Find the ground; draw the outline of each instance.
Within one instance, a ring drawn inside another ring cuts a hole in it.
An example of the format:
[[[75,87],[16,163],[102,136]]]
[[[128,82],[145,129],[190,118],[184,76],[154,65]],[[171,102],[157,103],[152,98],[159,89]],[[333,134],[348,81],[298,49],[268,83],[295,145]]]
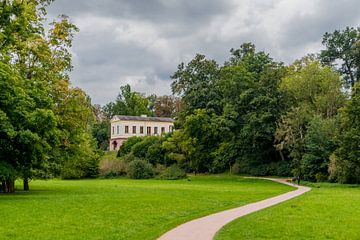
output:
[[[223,228],[217,235],[216,240],[251,239],[344,239],[360,239],[360,185],[343,185],[337,184],[323,183],[321,184],[306,184],[313,188],[311,191],[299,197],[286,202],[252,214],[234,221]]]
[[[59,239],[63,240],[72,239],[142,239],[140,240],[155,239],[163,233],[186,221],[218,211],[235,207],[277,195],[294,189],[281,184],[263,180],[246,179],[230,175],[212,175],[210,176],[192,176],[188,179],[172,181],[158,180],[104,179],[66,181],[59,180],[43,181],[31,181],[31,192],[18,191],[13,195],[0,195],[0,219],[7,219],[0,224],[0,233],[1,239]],[[22,187],[19,182],[18,188]]]

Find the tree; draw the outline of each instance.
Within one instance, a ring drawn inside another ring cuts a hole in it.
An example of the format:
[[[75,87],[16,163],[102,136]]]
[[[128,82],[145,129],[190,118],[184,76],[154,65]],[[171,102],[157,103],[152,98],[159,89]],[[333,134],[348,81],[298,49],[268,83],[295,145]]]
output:
[[[190,160],[190,166],[196,173],[201,172],[205,172],[210,171],[213,159],[211,153],[216,147],[219,142],[219,138],[217,134],[218,133],[212,123],[212,119],[211,115],[207,113],[205,109],[198,109],[192,114],[187,116],[184,125],[184,131],[185,135],[189,137],[194,144],[194,150],[192,153]]]
[[[195,150],[195,140],[191,138],[185,134],[183,129],[179,129],[172,133],[170,135],[162,144],[162,147],[165,151],[165,164],[170,165],[176,162],[180,166],[190,171],[190,163],[193,154]]]
[[[342,183],[360,183],[360,148],[359,150],[360,142],[360,93],[359,84],[355,84],[353,94],[351,100],[348,101],[346,105],[342,110],[340,115],[340,119],[341,123],[339,130],[336,137],[336,141],[338,146],[331,158],[331,162],[329,167],[330,177],[332,180],[341,182]]]
[[[313,118],[319,116],[323,119],[332,119],[337,115],[338,111],[344,104],[346,99],[342,90],[341,77],[328,66],[322,66],[317,60],[306,58],[296,62],[288,68],[288,74],[281,80],[280,89],[287,100],[291,104],[287,112],[283,115],[278,123],[278,127],[275,134],[275,145],[281,156],[285,159],[284,152],[290,158],[293,172],[297,176],[303,175],[302,160],[307,149],[305,141],[309,125]],[[308,138],[315,142],[314,136],[308,136]],[[315,157],[323,159],[324,153]],[[331,139],[324,139],[324,141],[331,141]],[[328,164],[328,159],[325,159],[326,164]],[[326,133],[320,133],[327,137]],[[316,154],[313,150],[312,154]],[[311,135],[316,133],[311,132]],[[310,178],[314,179],[312,175]]]
[[[181,110],[181,99],[177,97],[164,95],[165,96],[160,96],[156,98],[154,107],[155,111],[155,115],[158,117],[175,117],[178,115]]]
[[[223,136],[223,142],[227,142],[234,146],[226,146],[230,149],[236,149],[237,155],[232,157],[242,166],[243,171],[248,173],[252,169],[275,160],[275,150],[273,146],[276,123],[284,108],[278,88],[279,83],[284,74],[284,69],[281,64],[274,62],[265,52],[256,52],[254,44],[243,44],[238,50],[231,49],[232,55],[221,71],[221,76],[218,85],[222,93],[223,112],[222,117],[224,120],[223,129],[226,131],[220,135]]]
[[[178,70],[171,76],[173,82],[171,86],[173,94],[180,95],[184,104],[183,107],[183,114],[184,116],[192,114],[197,109],[208,109],[217,112],[219,111],[218,100],[221,95],[217,90],[215,83],[219,76],[220,71],[218,64],[213,60],[206,59],[204,55],[197,54],[194,59],[189,62],[186,66],[183,62],[178,66]]]
[[[28,179],[31,178],[31,173],[33,169],[38,169],[42,168],[46,160],[46,156],[50,154],[51,147],[55,145],[57,139],[55,115],[51,109],[53,103],[46,93],[46,88],[42,91],[38,88],[33,88],[27,87],[27,81],[5,64],[0,63],[1,69],[0,76],[1,82],[0,86],[1,92],[7,93],[2,96],[0,100],[0,111],[4,122],[2,125],[2,143],[9,145],[1,148],[0,158],[3,163],[2,167],[9,166],[22,176],[24,180],[24,190],[29,190]],[[11,177],[13,180],[20,175]],[[48,103],[42,106],[43,101]],[[14,172],[10,168],[10,172]]]
[[[325,50],[321,51],[320,58],[323,63],[331,65],[336,67],[336,69],[340,72],[344,79],[345,85],[352,88],[359,79],[360,70],[358,65],[356,63],[356,58],[354,54],[353,47],[356,42],[360,40],[360,28],[347,27],[343,30],[337,30],[332,33],[325,32],[322,43],[326,48]],[[338,61],[340,61],[340,66],[336,66]]]
[[[320,116],[315,116],[310,122],[308,126],[306,135],[304,139],[304,153],[301,160],[301,171],[305,180],[312,181],[323,181],[328,179],[328,174],[329,160],[330,156],[335,149],[335,133],[334,129],[336,129],[335,123],[336,123],[334,118],[328,119],[324,119]]]
[[[92,130],[92,136],[96,139],[97,143],[97,146],[99,149],[106,150],[109,148],[110,130],[110,121],[108,120],[100,120],[93,125]]]
[[[94,154],[96,150],[91,143],[89,127],[94,122],[89,114],[91,107],[90,100],[82,90],[70,87],[69,78],[69,73],[72,69],[70,48],[74,34],[78,29],[69,21],[68,17],[63,15],[51,23],[46,34],[44,25],[47,7],[51,1],[47,0],[30,0],[26,1],[1,1],[0,6],[0,61],[11,69],[5,71],[13,77],[4,76],[7,80],[13,81],[14,89],[7,89],[8,95],[1,109],[6,115],[16,134],[10,139],[11,147],[12,157],[11,161],[16,163],[14,167],[19,177],[24,179],[24,189],[28,190],[28,180],[34,174],[43,177],[52,175],[60,172],[65,158],[71,156],[70,152],[82,151],[82,145],[77,142],[81,138],[85,139],[84,144],[92,147],[88,148],[87,156]]]
[[[111,102],[105,105],[103,109],[109,119],[116,115],[127,115],[138,116],[144,114],[146,115],[151,113],[148,108],[149,104],[149,100],[143,95],[137,92],[132,92],[130,85],[120,86],[120,92],[115,102]]]

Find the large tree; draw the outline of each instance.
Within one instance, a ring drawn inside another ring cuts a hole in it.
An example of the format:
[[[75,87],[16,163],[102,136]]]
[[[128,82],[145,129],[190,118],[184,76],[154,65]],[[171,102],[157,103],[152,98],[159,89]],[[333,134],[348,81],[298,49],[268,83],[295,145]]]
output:
[[[333,66],[342,74],[345,84],[349,87],[353,87],[356,82],[360,79],[360,71],[359,66],[356,62],[356,56],[354,50],[354,44],[360,40],[360,28],[347,27],[343,30],[337,30],[332,33],[325,32],[322,43],[327,48],[321,52],[320,57],[323,63],[328,64]]]
[[[216,112],[220,112],[219,100],[221,95],[216,87],[216,81],[218,80],[220,72],[220,68],[216,61],[207,59],[204,55],[197,54],[188,64],[181,63],[178,67],[178,69],[171,77],[173,80],[171,87],[174,94],[182,96],[183,106],[182,112],[185,116],[193,113],[197,109],[207,109]]]
[[[343,183],[360,183],[360,91],[359,84],[355,84],[353,94],[351,99],[342,110],[340,115],[341,117],[341,124],[336,138],[338,146],[331,158],[331,162],[329,167],[330,175],[331,179]]]
[[[28,0],[24,1],[0,1],[0,61],[9,68],[11,78],[18,90],[8,91],[6,97],[21,98],[21,101],[6,102],[1,108],[13,125],[14,129],[17,133],[11,144],[12,151],[16,162],[17,177],[22,177],[24,181],[24,189],[28,191],[28,180],[34,174],[45,177],[55,174],[54,170],[59,170],[66,155],[71,151],[69,146],[82,136],[88,140],[89,132],[90,118],[81,116],[87,115],[91,106],[87,104],[88,98],[81,90],[70,88],[69,73],[72,69],[70,49],[74,33],[77,29],[66,16],[61,16],[50,24],[46,33],[44,24],[46,13],[46,7],[52,2],[49,0]],[[72,124],[64,124],[75,115],[80,117]],[[80,144],[73,144],[74,147],[80,148]],[[82,107],[78,106],[74,107],[74,104],[83,104]],[[96,148],[92,148],[90,152],[94,152]],[[7,161],[5,158],[0,161]]]
[[[162,96],[156,97],[154,107],[154,111],[156,116],[159,117],[176,117],[179,113],[181,110],[182,102],[181,104],[181,99],[178,97],[166,95]]]
[[[115,102],[111,102],[105,105],[103,109],[109,119],[116,115],[127,115],[138,116],[143,114],[147,115],[151,113],[149,109],[149,101],[144,95],[134,91],[133,92],[129,84],[120,87],[120,92],[116,98]]]
[[[257,167],[275,160],[275,150],[273,146],[274,134],[276,127],[276,121],[280,116],[284,108],[281,95],[278,89],[278,85],[285,72],[282,64],[274,62],[268,54],[261,52],[256,52],[254,44],[249,43],[245,43],[238,49],[231,49],[232,56],[222,69],[221,75],[221,79],[218,84],[221,90],[223,97],[222,101],[224,106],[223,117],[229,125],[230,133],[230,138],[226,139],[228,143],[235,146],[231,148],[236,150],[237,154],[236,159],[241,164],[244,171],[248,172]],[[266,173],[254,172],[256,174],[264,174]],[[226,134],[221,135],[226,136]]]
[[[309,163],[318,157],[317,162],[324,162],[325,166],[329,161],[329,154],[331,150],[325,146],[322,150],[327,154],[316,155],[322,151],[315,151],[313,145],[317,144],[321,145],[325,142],[332,142],[332,139],[321,139],[318,135],[332,137],[327,133],[328,129],[327,119],[332,119],[337,115],[338,111],[345,103],[345,95],[342,90],[342,84],[339,74],[335,72],[328,66],[322,66],[316,59],[305,58],[289,66],[286,76],[281,80],[280,89],[290,105],[288,111],[282,115],[281,119],[278,123],[278,127],[275,136],[276,142],[275,146],[281,155],[289,158],[292,164],[293,173],[298,176],[306,176],[310,180],[314,180],[314,175],[312,171],[309,172]],[[322,132],[310,131],[311,136],[307,136],[307,130],[319,127]],[[323,169],[327,167],[322,166],[321,173],[326,174]],[[317,121],[313,120],[316,117],[321,119]],[[315,143],[318,139],[319,143]]]

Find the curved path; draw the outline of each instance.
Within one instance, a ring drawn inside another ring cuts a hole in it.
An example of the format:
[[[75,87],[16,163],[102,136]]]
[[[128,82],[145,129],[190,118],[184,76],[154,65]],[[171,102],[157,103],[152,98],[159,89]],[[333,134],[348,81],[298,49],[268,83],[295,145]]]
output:
[[[220,212],[213,214],[200,218],[187,222],[173,229],[161,236],[158,240],[212,240],[216,233],[225,225],[233,220],[246,215],[291,199],[303,194],[311,190],[311,188],[302,186],[295,185],[291,183],[287,182],[283,179],[267,178],[261,178],[297,187],[297,190],[292,191],[270,198],[257,202],[248,204],[240,207]]]

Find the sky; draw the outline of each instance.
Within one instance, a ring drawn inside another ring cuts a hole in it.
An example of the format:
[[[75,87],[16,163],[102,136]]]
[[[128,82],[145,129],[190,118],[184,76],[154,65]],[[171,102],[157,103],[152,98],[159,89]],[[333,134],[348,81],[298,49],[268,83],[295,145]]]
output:
[[[48,9],[48,20],[54,19],[61,14],[67,15],[81,29],[75,36],[72,49],[74,70],[71,74],[72,85],[84,89],[91,98],[93,103],[102,105],[115,100],[121,85],[129,84],[133,90],[146,94],[171,95],[171,76],[181,62],[188,62],[198,53],[204,54],[207,58],[214,59],[220,64],[229,58],[229,49],[238,47],[245,42],[253,42],[258,50],[267,52],[276,60],[289,64],[307,54],[319,52],[323,48],[321,42],[324,33],[351,26],[356,27],[360,26],[360,0],[56,0]]]

